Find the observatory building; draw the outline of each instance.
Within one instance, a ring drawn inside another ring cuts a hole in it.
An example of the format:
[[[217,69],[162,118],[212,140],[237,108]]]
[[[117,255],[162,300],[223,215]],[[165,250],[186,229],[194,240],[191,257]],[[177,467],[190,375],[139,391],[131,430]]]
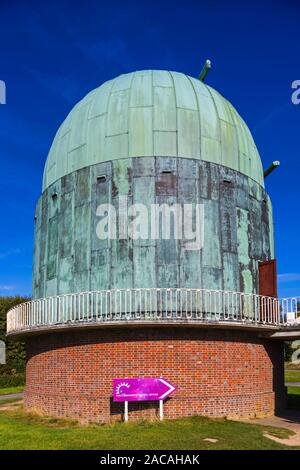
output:
[[[271,415],[285,404],[283,340],[298,337],[297,302],[293,299],[278,299],[276,289],[276,264],[274,250],[272,206],[264,185],[264,173],[258,152],[248,127],[232,105],[204,81],[176,72],[148,70],[121,75],[93,90],[76,105],[59,128],[52,145],[45,165],[42,194],[36,206],[33,281],[33,300],[15,307],[8,313],[7,328],[9,336],[26,341],[27,356],[25,402],[26,410],[37,409],[43,414],[76,418],[83,422],[105,422],[122,417],[123,406],[112,400],[112,380],[118,377],[163,377],[177,386],[176,393],[165,402],[165,416],[170,418],[194,415],[243,417]],[[128,408],[132,418],[155,417],[158,411],[158,402],[132,402]],[[294,323],[290,321],[291,312],[295,313]]]

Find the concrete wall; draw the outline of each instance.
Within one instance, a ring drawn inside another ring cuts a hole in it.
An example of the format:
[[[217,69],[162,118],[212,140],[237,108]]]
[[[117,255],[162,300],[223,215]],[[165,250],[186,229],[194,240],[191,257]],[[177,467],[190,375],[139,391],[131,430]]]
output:
[[[241,173],[216,164],[192,159],[160,157],[141,157],[117,160],[87,167],[67,175],[51,185],[42,195],[37,204],[35,218],[35,244],[33,278],[33,298],[73,292],[114,288],[147,287],[188,287],[253,292],[258,291],[258,261],[274,258],[272,209],[268,195],[260,185]],[[99,240],[95,230],[100,218],[95,215],[99,204],[109,202],[117,207],[121,195],[128,197],[128,204],[141,202],[149,206],[154,203],[204,203],[204,247],[197,251],[186,251],[184,240]]]

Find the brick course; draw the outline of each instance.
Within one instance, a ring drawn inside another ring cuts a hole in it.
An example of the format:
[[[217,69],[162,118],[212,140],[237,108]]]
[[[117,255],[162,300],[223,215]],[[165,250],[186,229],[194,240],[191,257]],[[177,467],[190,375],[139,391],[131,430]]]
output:
[[[236,418],[273,415],[275,408],[282,406],[284,398],[283,357],[283,343],[260,338],[256,332],[228,330],[178,327],[146,327],[132,328],[124,327],[62,332],[33,336],[26,338],[27,356],[25,406],[28,411],[34,409],[44,414],[60,417],[72,417],[84,422],[105,422],[122,417],[123,404],[112,403],[112,379],[116,377],[163,377],[179,387],[173,396],[165,401],[164,412],[167,419],[197,414],[214,417],[224,416]],[[138,402],[129,404],[130,419],[141,418],[155,418],[158,414],[158,402]]]

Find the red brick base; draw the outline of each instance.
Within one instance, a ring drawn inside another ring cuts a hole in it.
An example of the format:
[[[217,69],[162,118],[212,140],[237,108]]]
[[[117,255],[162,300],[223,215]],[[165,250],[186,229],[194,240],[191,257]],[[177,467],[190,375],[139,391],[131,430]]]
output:
[[[179,387],[173,396],[166,400],[164,408],[165,417],[174,418],[198,414],[207,416],[250,417],[274,414],[275,408],[283,404],[284,396],[283,359],[283,343],[259,338],[255,332],[194,328],[143,328],[106,328],[95,330],[61,332],[29,337],[27,341],[27,358],[25,404],[27,410],[34,409],[44,414],[62,417],[72,417],[84,422],[105,422],[122,417],[123,404],[112,403],[112,379],[116,377],[163,377]],[[130,418],[155,418],[158,413],[158,402],[129,403]]]

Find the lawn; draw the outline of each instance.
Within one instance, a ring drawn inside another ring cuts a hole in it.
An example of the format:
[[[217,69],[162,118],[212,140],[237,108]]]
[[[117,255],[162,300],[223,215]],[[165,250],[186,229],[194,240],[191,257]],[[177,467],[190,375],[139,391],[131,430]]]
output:
[[[300,370],[292,370],[286,369],[285,372],[285,382],[300,382]]]
[[[265,430],[279,437],[287,437],[289,432],[281,429],[265,428],[258,425],[240,423],[222,419],[214,420],[201,417],[194,417],[163,422],[117,423],[110,425],[97,425],[81,426],[72,421],[41,417],[31,414],[24,414],[21,406],[17,405],[12,409],[7,409],[7,405],[0,405],[0,449],[88,449],[106,450],[125,449],[166,450],[175,449],[202,450],[209,449],[285,449],[287,448],[262,436]],[[204,442],[205,437],[217,439],[217,443]]]
[[[10,387],[0,388],[0,396],[2,395],[18,393],[22,392],[24,388],[24,386],[13,386],[15,387]]]
[[[283,429],[266,428],[259,425],[249,424],[222,419],[210,419],[197,416],[189,418],[174,420],[166,420],[162,423],[157,422],[117,423],[110,425],[95,425],[81,426],[74,421],[43,417],[33,414],[25,414],[20,404],[13,404],[13,399],[0,402],[0,450],[8,449],[34,449],[67,450],[71,449],[120,450],[143,449],[147,450],[174,449],[202,450],[211,449],[233,449],[268,450],[285,449],[288,448],[264,437],[265,430],[279,437],[287,437],[290,432]],[[289,387],[288,403],[290,408],[300,410],[300,387]],[[218,439],[216,443],[204,442],[205,438]],[[23,387],[13,387],[12,392],[20,392]]]

